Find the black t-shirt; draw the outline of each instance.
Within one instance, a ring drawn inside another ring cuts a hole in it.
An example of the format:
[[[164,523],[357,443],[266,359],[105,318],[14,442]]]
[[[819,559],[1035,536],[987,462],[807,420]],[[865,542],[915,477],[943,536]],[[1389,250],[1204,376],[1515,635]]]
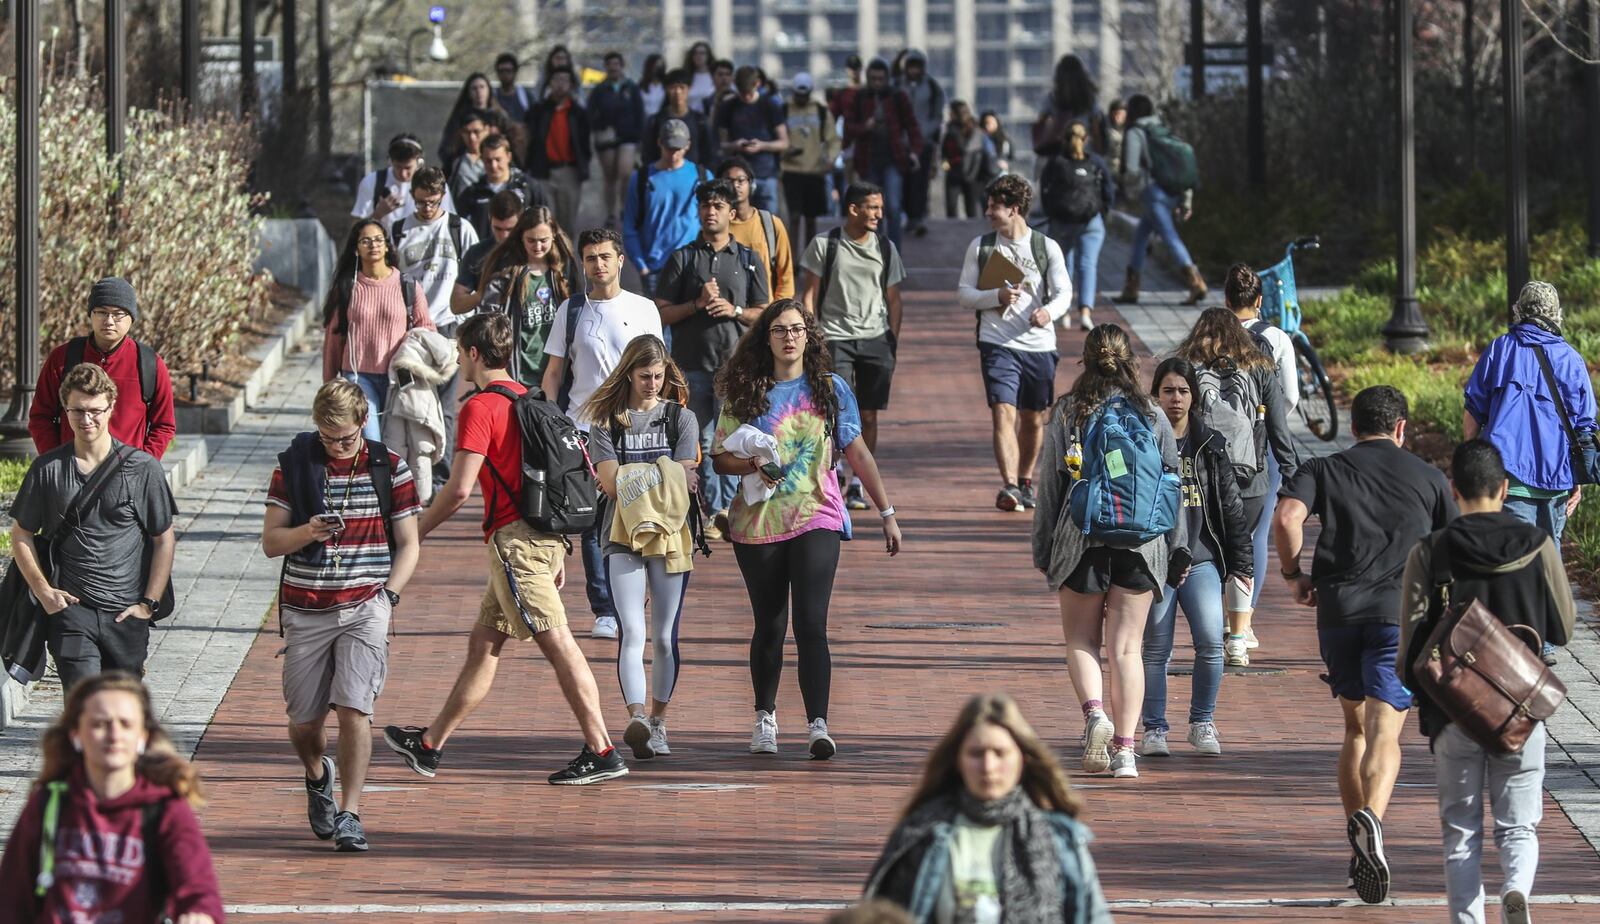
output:
[[[755,253],[730,238],[724,249],[714,252],[702,236],[670,255],[657,281],[656,297],[677,304],[695,300],[706,282],[715,278],[722,297],[737,307],[746,309],[769,302],[765,268],[755,263]],[[672,357],[684,371],[716,372],[731,354],[746,326],[733,317],[717,318],[700,309],[672,325]]]
[[[465,288],[475,291],[479,283],[484,262],[497,243],[491,236],[488,240],[481,240],[469,247],[459,260],[456,282]]]
[[[784,104],[762,93],[753,104],[736,95],[719,106],[717,112],[717,127],[719,131],[726,131],[728,140],[751,139],[763,141],[777,140],[777,127],[785,123]],[[756,178],[775,178],[779,173],[778,154],[768,151],[746,155]]]
[[[1305,462],[1282,488],[1279,497],[1298,499],[1321,521],[1321,532],[1314,554],[1311,576],[1317,592],[1318,628],[1375,623],[1398,624],[1402,573],[1410,552],[1418,541],[1444,526],[1457,515],[1447,479],[1439,470],[1387,439],[1373,439],[1333,455]]]
[[[1213,561],[1219,562],[1219,571],[1223,570],[1220,566],[1221,559],[1216,540],[1207,528],[1205,520],[1204,500],[1197,477],[1195,455],[1197,448],[1193,443],[1192,435],[1176,440],[1181,462],[1180,481],[1182,507],[1187,520],[1188,534],[1190,538],[1191,566]],[[1197,536],[1200,541],[1194,541]]]

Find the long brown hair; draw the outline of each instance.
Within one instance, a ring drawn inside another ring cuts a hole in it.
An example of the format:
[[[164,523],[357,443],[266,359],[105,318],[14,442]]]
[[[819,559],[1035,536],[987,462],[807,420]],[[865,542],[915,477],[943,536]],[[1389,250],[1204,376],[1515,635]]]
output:
[[[665,367],[665,379],[660,399],[687,405],[689,389],[685,375],[670,356],[664,342],[654,335],[645,334],[630,341],[616,366],[583,407],[581,417],[591,423],[604,426],[619,424],[625,428],[630,423],[631,375],[638,369],[658,364]]]
[[[962,100],[955,100],[950,104],[951,124],[957,128],[959,136],[962,140],[970,139],[974,132],[978,130],[978,121],[969,104]]]
[[[1188,336],[1174,353],[1196,365],[1214,365],[1225,359],[1246,371],[1274,367],[1274,362],[1258,348],[1249,333],[1229,309],[1218,307],[1203,311]]]
[[[1082,809],[1081,800],[1071,789],[1065,774],[1056,759],[1023,716],[1013,698],[1003,693],[978,694],[969,699],[950,728],[929,753],[922,777],[902,812],[902,820],[920,806],[938,797],[958,792],[964,785],[958,766],[960,749],[968,734],[981,724],[994,725],[1008,732],[1022,752],[1023,764],[1020,785],[1034,804],[1042,810],[1057,811],[1076,817]]]
[[[806,327],[806,344],[803,355],[803,367],[818,410],[830,424],[838,418],[838,402],[833,386],[831,358],[818,321],[797,299],[778,299],[768,305],[736,344],[733,354],[716,377],[716,393],[726,401],[733,416],[742,423],[749,423],[766,414],[770,408],[768,393],[774,385],[774,357],[770,340],[770,327],[779,315],[791,310],[800,314]]]
[[[41,740],[43,759],[40,774],[33,784],[34,791],[41,791],[47,783],[67,778],[74,767],[82,762],[81,756],[73,747],[71,733],[76,730],[89,699],[102,692],[123,692],[135,696],[140,702],[146,739],[145,751],[137,760],[135,771],[138,776],[160,786],[169,788],[196,808],[204,804],[198,773],[192,764],[177,753],[175,746],[156,718],[149,692],[140,679],[125,671],[109,671],[80,680],[67,694],[61,714],[44,733]]]
[[[1150,412],[1152,406],[1139,383],[1140,364],[1127,333],[1118,325],[1108,323],[1095,326],[1086,337],[1080,361],[1083,371],[1074,384],[1070,394],[1075,411],[1080,417],[1096,410],[1108,399],[1119,395],[1124,396],[1146,413]]]
[[[571,286],[566,277],[569,268],[575,265],[572,244],[551,210],[543,205],[525,209],[512,232],[492,249],[484,262],[484,279],[506,267],[529,265],[522,236],[528,231],[542,224],[550,227],[553,239],[552,247],[546,258],[546,271],[550,274],[554,303],[558,304],[572,295]],[[509,292],[507,305],[515,305],[521,293]]]

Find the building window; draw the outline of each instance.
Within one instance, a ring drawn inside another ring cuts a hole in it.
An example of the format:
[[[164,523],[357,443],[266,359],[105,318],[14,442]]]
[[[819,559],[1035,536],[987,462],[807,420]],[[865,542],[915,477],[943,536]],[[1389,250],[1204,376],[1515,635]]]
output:
[[[988,110],[992,110],[1003,115],[1009,112],[1010,104],[1010,88],[1004,85],[978,86],[975,95],[976,108],[979,113]]]
[[[853,12],[847,13],[830,13],[825,16],[828,24],[830,41],[835,42],[857,42],[857,14]]]
[[[732,12],[731,28],[735,35],[757,37],[760,33],[760,25],[759,8],[754,4],[734,4]]]
[[[1026,77],[1043,77],[1047,79],[1053,72],[1053,66],[1049,57],[1049,50],[1044,48],[1021,48],[1014,52],[1015,59],[1019,62],[1022,74]]]
[[[811,55],[809,51],[785,51],[777,54],[781,74],[768,75],[776,79],[787,78],[791,79],[798,73],[809,71],[810,67]]]
[[[955,30],[955,16],[953,7],[941,7],[937,8],[929,6],[926,16],[926,30],[929,35],[940,35],[953,34]]]
[[[950,48],[933,47],[928,50],[928,72],[933,76],[943,81],[950,82],[954,80],[954,50]]]
[[[902,36],[906,35],[907,27],[907,12],[903,3],[890,3],[884,2],[879,4],[878,13],[878,26],[880,34]]]
[[[996,41],[1003,42],[1009,40],[1009,20],[1007,16],[1003,14],[983,15],[976,17],[978,28],[978,41]]]
[[[1033,37],[1048,39],[1051,34],[1051,13],[1040,11],[1028,11],[1016,13],[1016,20],[1019,30]]]
[[[984,50],[976,55],[977,61],[976,73],[979,79],[990,78],[1004,79],[1009,77],[1010,70],[1011,55],[1003,50]]]
[[[682,30],[685,38],[693,40],[708,39],[711,31],[709,10],[703,8],[695,10],[685,9],[682,20]]]
[[[1098,33],[1100,26],[1100,11],[1096,8],[1082,11],[1074,11],[1072,17],[1072,28],[1075,33]]]

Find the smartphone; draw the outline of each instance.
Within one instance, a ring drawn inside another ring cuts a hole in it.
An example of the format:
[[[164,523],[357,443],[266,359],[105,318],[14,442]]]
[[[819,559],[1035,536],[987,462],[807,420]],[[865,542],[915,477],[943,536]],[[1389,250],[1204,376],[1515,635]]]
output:
[[[769,480],[776,483],[782,481],[784,476],[784,469],[779,465],[775,463],[765,463],[760,466],[761,470]]]
[[[318,522],[331,527],[334,532],[342,532],[345,528],[345,521],[341,514],[333,513],[317,515],[315,518]]]

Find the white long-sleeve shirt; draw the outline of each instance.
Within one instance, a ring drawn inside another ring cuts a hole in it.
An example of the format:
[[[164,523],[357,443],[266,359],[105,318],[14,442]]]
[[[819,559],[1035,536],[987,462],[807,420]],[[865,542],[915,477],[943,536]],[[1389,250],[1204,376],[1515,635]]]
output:
[[[1286,332],[1272,324],[1263,323],[1259,332],[1271,346],[1274,361],[1277,368],[1286,403],[1285,413],[1293,413],[1300,398],[1296,357],[1291,339]],[[1240,321],[1248,330],[1255,321]]]
[[[1032,235],[1036,232],[1029,228],[1022,237],[1014,240],[999,232],[996,237],[996,249],[1023,270],[1022,296],[1008,309],[998,307],[999,289],[979,290],[977,284],[981,270],[978,259],[982,236],[972,239],[964,258],[958,284],[958,297],[962,308],[978,312],[978,341],[1027,352],[1048,352],[1056,349],[1056,336],[1053,323],[1036,328],[1030,319],[1042,291],[1043,272],[1048,272],[1052,300],[1042,305],[1054,323],[1070,310],[1073,294],[1072,285],[1062,250],[1053,239],[1045,237],[1045,250],[1048,266],[1042,270],[1034,264]]]

